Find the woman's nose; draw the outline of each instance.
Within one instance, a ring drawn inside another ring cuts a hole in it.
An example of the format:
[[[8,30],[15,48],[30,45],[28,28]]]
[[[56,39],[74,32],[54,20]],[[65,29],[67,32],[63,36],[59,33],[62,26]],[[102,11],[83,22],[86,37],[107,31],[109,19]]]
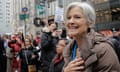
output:
[[[73,18],[69,19],[68,23],[69,22],[70,23],[74,23],[74,19]]]

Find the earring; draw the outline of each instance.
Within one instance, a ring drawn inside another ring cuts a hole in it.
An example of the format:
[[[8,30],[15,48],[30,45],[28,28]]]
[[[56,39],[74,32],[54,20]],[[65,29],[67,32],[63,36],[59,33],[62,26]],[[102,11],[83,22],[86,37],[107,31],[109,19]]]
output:
[[[88,27],[87,32],[89,33],[91,29],[92,28]]]

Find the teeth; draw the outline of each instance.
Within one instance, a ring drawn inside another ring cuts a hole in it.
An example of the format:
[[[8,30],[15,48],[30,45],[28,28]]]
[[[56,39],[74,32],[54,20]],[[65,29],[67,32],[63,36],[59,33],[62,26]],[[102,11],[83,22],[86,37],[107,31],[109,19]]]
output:
[[[72,29],[76,29],[74,28],[69,28]]]
[[[69,27],[72,29],[79,28],[76,26],[72,27]]]

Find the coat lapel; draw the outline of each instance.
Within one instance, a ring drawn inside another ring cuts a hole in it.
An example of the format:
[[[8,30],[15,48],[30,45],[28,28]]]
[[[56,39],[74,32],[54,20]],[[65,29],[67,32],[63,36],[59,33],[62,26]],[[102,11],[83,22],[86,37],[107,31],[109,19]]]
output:
[[[96,53],[93,52],[90,47],[91,47],[89,44],[85,46],[84,47],[81,52],[81,55],[82,57],[85,61],[85,66],[87,67],[98,60],[97,59]]]
[[[95,36],[94,37],[94,33],[91,32],[90,35],[88,32],[88,35],[86,37],[86,41],[84,45],[83,46],[81,53],[82,58],[85,60],[85,66],[87,67],[97,61],[97,57],[96,53],[91,50],[94,46],[94,40],[93,40]]]

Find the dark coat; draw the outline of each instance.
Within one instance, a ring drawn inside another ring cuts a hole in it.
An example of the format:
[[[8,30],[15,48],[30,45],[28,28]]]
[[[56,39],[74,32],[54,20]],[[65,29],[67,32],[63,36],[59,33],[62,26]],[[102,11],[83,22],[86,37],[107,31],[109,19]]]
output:
[[[0,37],[0,71],[5,72],[6,72],[6,61],[5,50],[4,46],[4,42]]]
[[[58,56],[57,54],[52,61],[50,65],[49,72],[62,72],[62,69],[64,65],[64,59],[61,59],[59,62],[55,63],[55,59],[59,57]]]
[[[120,36],[112,36],[114,37],[110,37],[109,39],[112,43],[114,45],[112,45],[118,57],[120,63]]]
[[[51,32],[43,32],[41,38],[41,49],[42,51],[41,55],[42,65],[43,69],[48,70],[49,70],[49,66],[56,53],[56,46],[58,39],[57,37],[52,37]],[[47,72],[48,72],[48,71],[47,70]]]
[[[4,49],[4,42],[0,37],[0,56],[3,55]]]
[[[37,65],[37,58],[38,56],[35,49],[36,48],[30,47],[27,49],[22,49],[20,53],[20,58],[22,59],[21,66],[21,72],[28,72],[28,70],[27,69],[29,68],[27,68],[29,64],[30,65]],[[32,54],[36,55],[36,57],[34,58],[32,58]]]
[[[82,71],[78,71],[81,72],[120,72],[120,65],[117,57],[114,50],[113,49],[111,45],[104,41],[107,40],[99,34],[93,31],[92,31],[86,36],[87,40],[87,41],[83,48],[82,47],[81,55],[80,55],[85,61],[84,66],[85,64],[85,69]],[[65,64],[63,70],[64,72],[64,69],[68,64],[71,60],[71,53],[73,48],[73,44],[75,42],[73,41],[68,45],[67,49],[66,47],[63,54],[64,56]]]

